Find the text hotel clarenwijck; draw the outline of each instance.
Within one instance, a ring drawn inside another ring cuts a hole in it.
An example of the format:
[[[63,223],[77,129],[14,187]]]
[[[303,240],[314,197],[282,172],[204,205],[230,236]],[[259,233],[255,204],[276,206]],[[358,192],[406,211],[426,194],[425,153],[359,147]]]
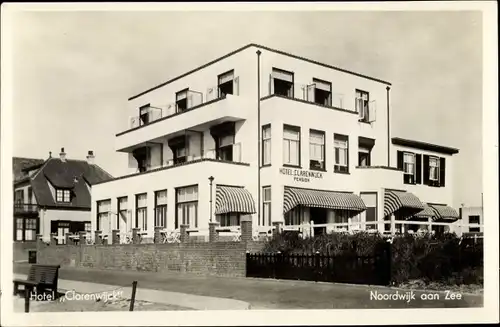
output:
[[[413,300],[419,299],[424,301],[435,300],[462,300],[462,294],[460,293],[449,291],[445,291],[442,293],[431,292],[427,293],[423,293],[417,296],[414,291],[397,291],[389,293],[388,292],[370,291],[370,300],[383,301],[404,301],[409,303]]]
[[[317,172],[298,169],[282,168],[279,169],[280,174],[285,175],[292,176],[294,179],[294,181],[303,182],[310,182],[310,178],[322,179],[323,178],[323,174],[321,172]]]
[[[65,294],[57,299],[61,302],[68,301],[99,301],[101,300],[105,302],[109,300],[116,300],[123,297],[123,291],[119,290],[91,293],[78,293],[74,290],[70,290],[63,293]],[[53,292],[47,293],[43,293],[39,294],[34,291],[30,293],[30,300],[35,301],[50,301],[55,299],[55,295]]]

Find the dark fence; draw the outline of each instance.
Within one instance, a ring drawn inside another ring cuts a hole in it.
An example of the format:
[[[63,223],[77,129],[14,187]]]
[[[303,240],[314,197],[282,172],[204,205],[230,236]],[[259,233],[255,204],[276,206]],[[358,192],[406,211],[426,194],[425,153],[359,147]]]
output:
[[[390,246],[386,246],[374,256],[361,256],[353,254],[338,255],[306,254],[285,254],[281,253],[265,254],[253,254],[247,253],[246,265],[247,277],[302,280],[345,283],[379,285],[390,285],[391,273]]]

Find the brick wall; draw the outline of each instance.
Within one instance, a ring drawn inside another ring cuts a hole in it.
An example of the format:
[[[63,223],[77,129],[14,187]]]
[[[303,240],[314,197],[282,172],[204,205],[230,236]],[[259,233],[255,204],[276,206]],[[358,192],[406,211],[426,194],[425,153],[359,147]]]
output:
[[[131,244],[109,245],[84,245],[80,246],[70,245],[39,245],[37,256],[37,263],[56,264],[63,266],[126,270],[161,272],[170,271],[216,276],[246,276],[246,244],[241,242],[220,242],[208,243],[188,242],[173,244]]]
[[[28,259],[28,251],[31,250],[36,250],[37,246],[35,241],[31,242],[13,242],[13,261],[27,261]]]

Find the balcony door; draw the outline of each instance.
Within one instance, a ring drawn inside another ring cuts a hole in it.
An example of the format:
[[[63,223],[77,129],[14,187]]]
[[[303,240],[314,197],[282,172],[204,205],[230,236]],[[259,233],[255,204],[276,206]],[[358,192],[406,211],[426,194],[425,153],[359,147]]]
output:
[[[168,144],[172,152],[173,156],[173,162],[174,164],[178,164],[186,162],[188,157],[188,153],[189,135],[185,134],[168,140]]]
[[[137,160],[138,168],[139,172],[144,172],[148,170],[148,169],[151,165],[151,148],[147,146],[136,149],[136,150],[133,151],[133,155],[136,160]]]
[[[213,127],[212,127],[210,131],[213,138],[214,138],[216,150],[216,159],[219,160],[229,161],[233,161],[234,157],[235,131],[235,126],[234,122],[226,122]]]

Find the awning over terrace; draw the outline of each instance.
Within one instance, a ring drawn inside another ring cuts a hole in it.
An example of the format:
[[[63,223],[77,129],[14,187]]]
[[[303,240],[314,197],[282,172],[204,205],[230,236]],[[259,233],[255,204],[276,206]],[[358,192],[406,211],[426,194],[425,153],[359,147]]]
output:
[[[287,187],[285,187],[283,212],[286,213],[298,205],[309,207],[315,207],[331,209],[347,210],[361,212],[366,210],[366,205],[360,197],[354,194],[350,193],[306,189]]]
[[[399,210],[404,209],[418,212],[424,210],[424,205],[417,196],[409,192],[404,191],[392,190],[386,190],[384,197],[384,216],[390,215]]]
[[[420,218],[431,218],[434,220],[452,221],[456,221],[459,217],[457,211],[451,207],[441,204],[424,204],[424,209],[416,214],[415,217]]]
[[[243,187],[233,186],[229,186],[217,185],[216,189],[216,193],[215,214],[235,213],[252,214],[256,212],[255,207],[255,203],[250,192]]]

